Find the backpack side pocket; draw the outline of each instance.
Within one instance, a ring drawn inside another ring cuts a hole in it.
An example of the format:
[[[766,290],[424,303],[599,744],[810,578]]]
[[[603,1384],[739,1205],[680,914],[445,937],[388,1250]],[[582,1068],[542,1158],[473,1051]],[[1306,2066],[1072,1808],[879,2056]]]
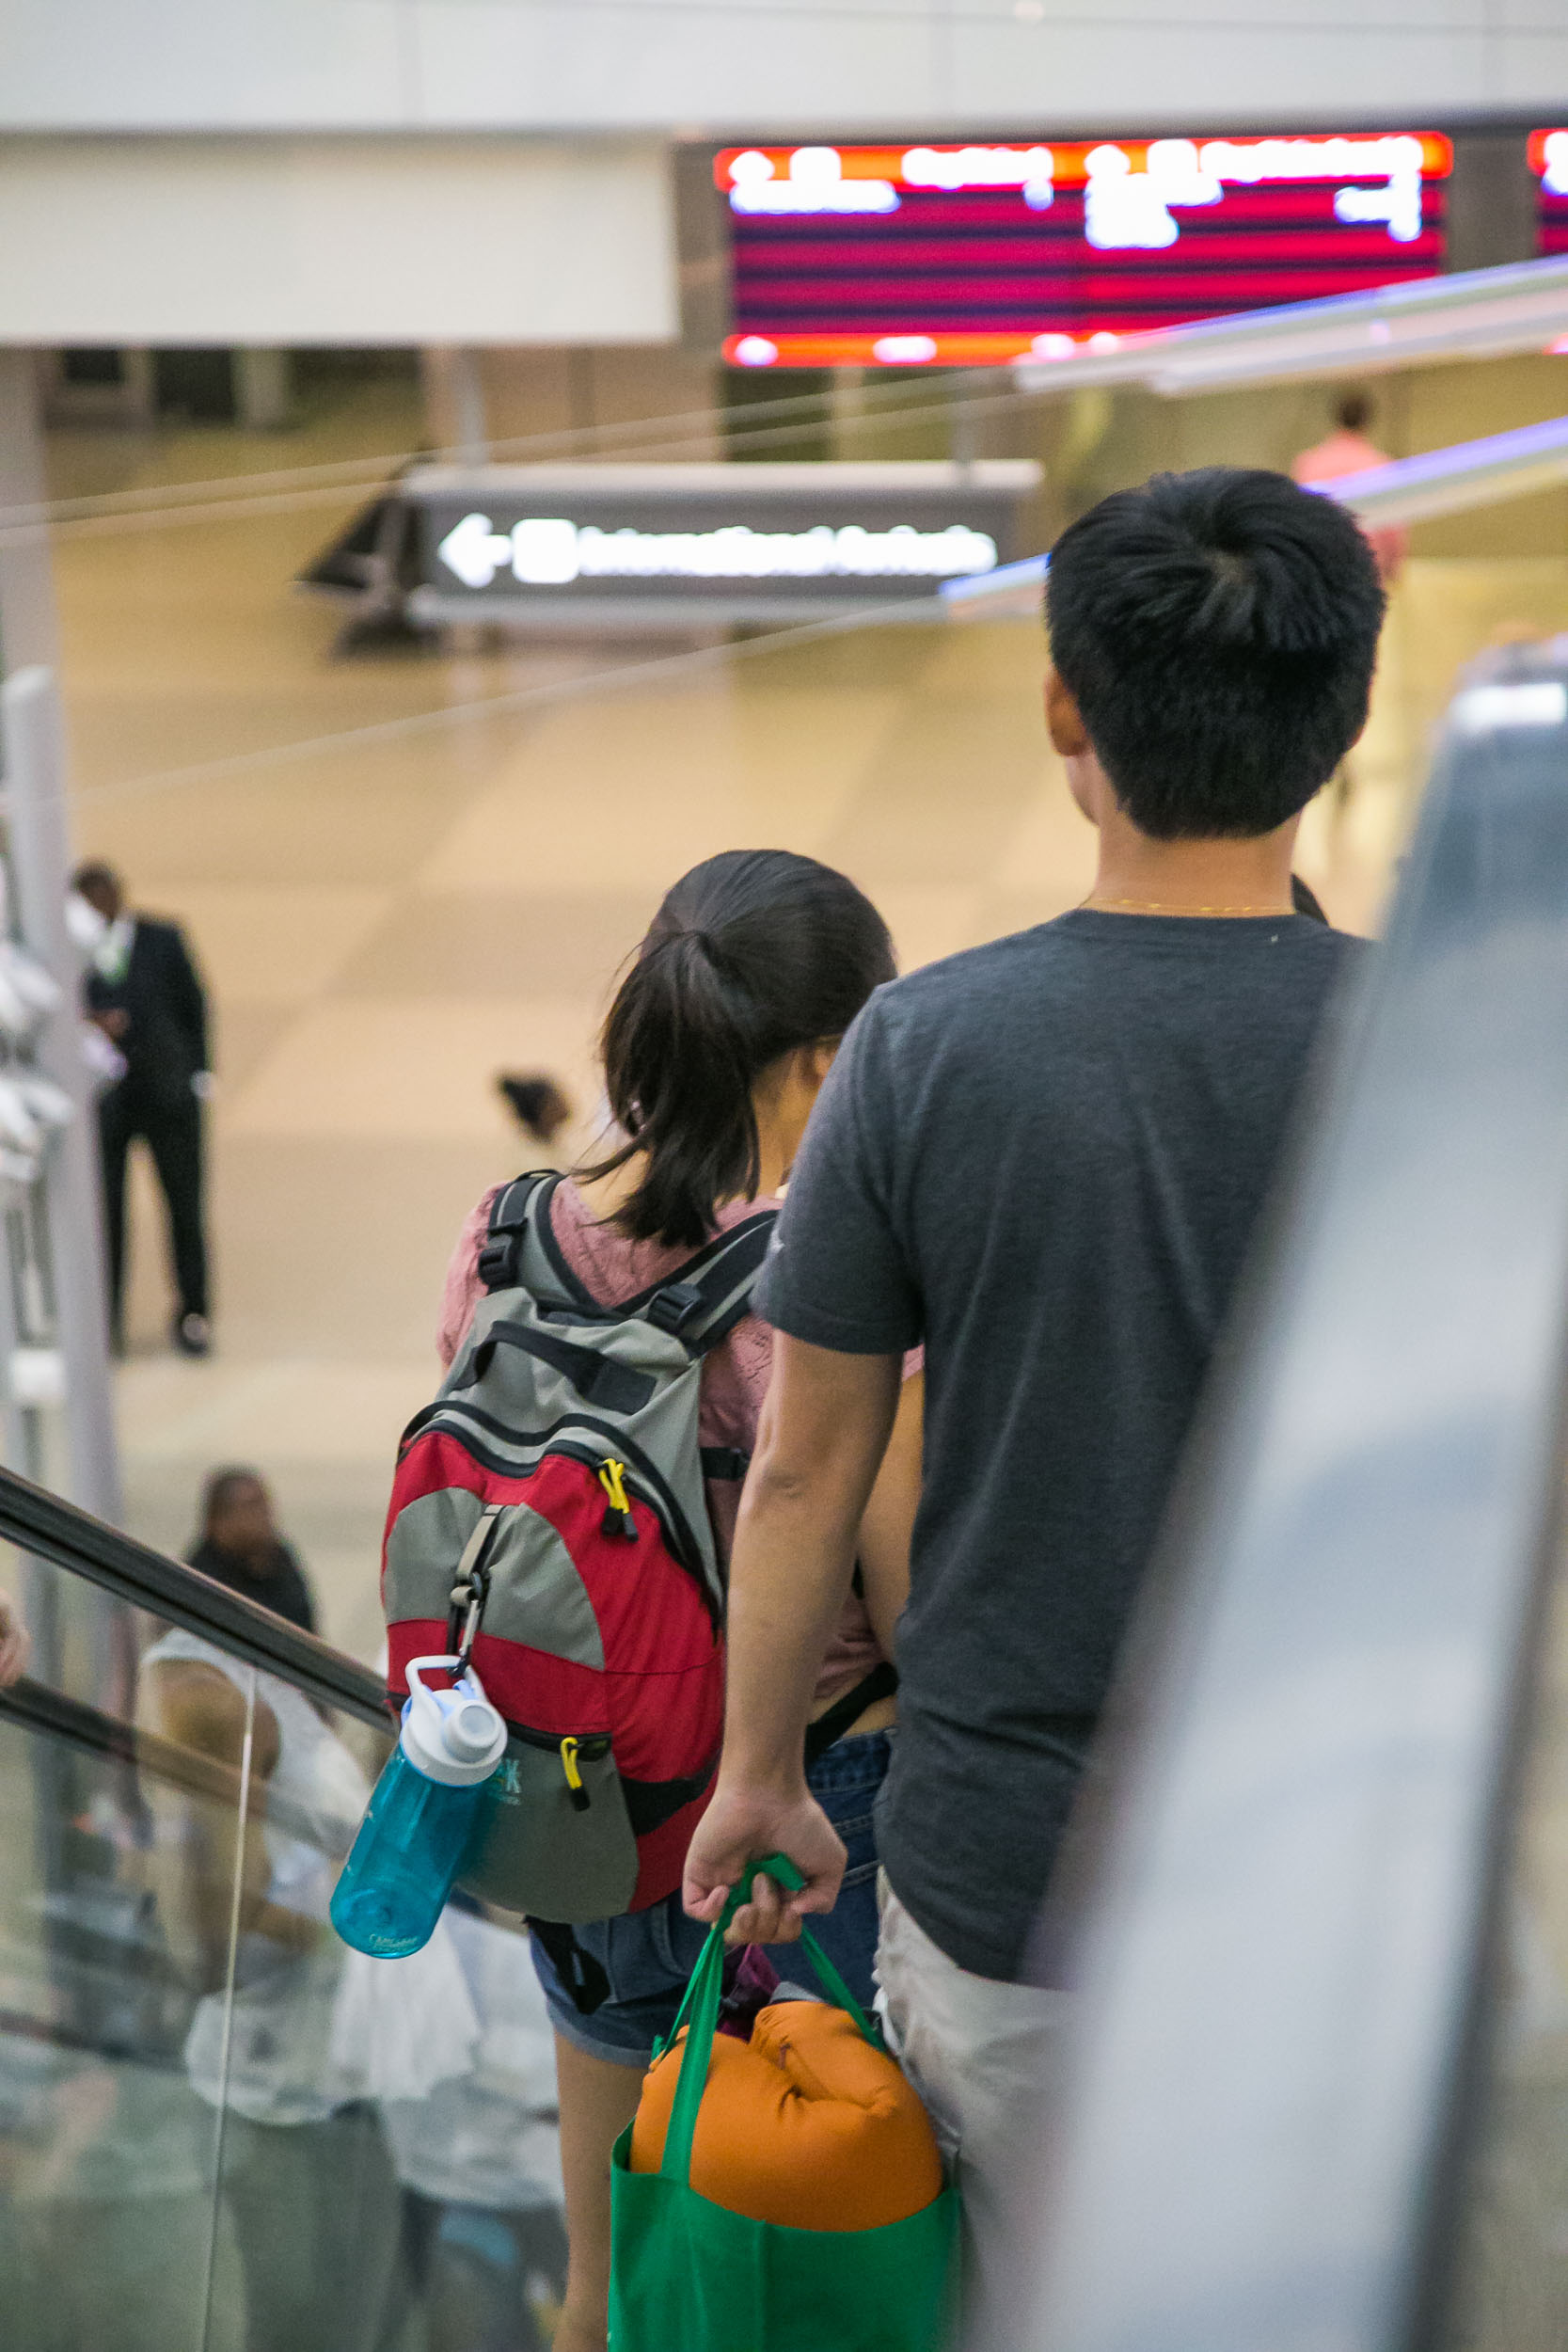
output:
[[[575,1925],[618,1915],[629,1909],[639,1875],[638,1847],[608,1737],[601,1733],[571,1739],[511,1725],[506,1752],[496,1776],[496,1792],[457,1883],[464,1890],[507,1910]]]

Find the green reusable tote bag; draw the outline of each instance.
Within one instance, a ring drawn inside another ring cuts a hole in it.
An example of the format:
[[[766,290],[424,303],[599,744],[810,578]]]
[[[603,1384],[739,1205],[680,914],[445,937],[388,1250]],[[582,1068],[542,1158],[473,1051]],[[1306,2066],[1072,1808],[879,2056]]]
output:
[[[689,2185],[693,2138],[719,2014],[725,1925],[741,1899],[738,1889],[708,1939],[689,1984],[676,2026],[689,2016],[689,2030],[659,2172],[635,2173],[629,2169],[630,2128],[617,2140],[612,2158],[612,2267],[610,2319],[610,2352],[937,2352],[947,2342],[957,2277],[958,2200],[951,2186],[913,2217],[879,2228],[838,2233],[787,2228],[736,2215],[701,2196]],[[808,1931],[801,1941],[826,1988],[878,2048],[880,2038]],[[751,1867],[744,1884],[760,1869],[793,1890],[804,1883],[791,1862],[777,1855]]]

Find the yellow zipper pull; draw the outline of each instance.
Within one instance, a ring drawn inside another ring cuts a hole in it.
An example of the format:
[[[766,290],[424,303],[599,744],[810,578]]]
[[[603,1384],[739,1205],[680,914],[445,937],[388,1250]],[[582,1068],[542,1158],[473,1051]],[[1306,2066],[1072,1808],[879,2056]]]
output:
[[[589,1809],[591,1799],[582,1779],[578,1760],[578,1740],[573,1736],[567,1736],[560,1740],[559,1751],[573,1806],[578,1811]]]
[[[625,1513],[628,1506],[624,1485],[625,1464],[613,1458],[608,1458],[598,1471],[599,1481],[607,1495],[611,1508],[620,1513]]]
[[[615,1458],[608,1458],[597,1472],[599,1482],[608,1499],[606,1511],[601,1523],[601,1533],[606,1534],[618,1534],[633,1543],[637,1540],[637,1529],[625,1486],[625,1464]]]

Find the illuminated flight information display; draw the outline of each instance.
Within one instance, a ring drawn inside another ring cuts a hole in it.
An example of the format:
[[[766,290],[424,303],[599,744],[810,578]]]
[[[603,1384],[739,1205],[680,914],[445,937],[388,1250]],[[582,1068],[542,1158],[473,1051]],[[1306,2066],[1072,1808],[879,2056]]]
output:
[[[1052,358],[1142,329],[1427,278],[1442,268],[1444,184],[1452,164],[1450,142],[1434,133],[1018,143],[1011,145],[729,148],[716,157],[715,180],[727,199],[733,244],[734,327],[724,356],[743,367],[1003,363],[1021,357]]]
[[[1528,144],[1528,163],[1539,183],[1537,206],[1538,251],[1543,256],[1568,254],[1568,129],[1543,129],[1531,133]]]

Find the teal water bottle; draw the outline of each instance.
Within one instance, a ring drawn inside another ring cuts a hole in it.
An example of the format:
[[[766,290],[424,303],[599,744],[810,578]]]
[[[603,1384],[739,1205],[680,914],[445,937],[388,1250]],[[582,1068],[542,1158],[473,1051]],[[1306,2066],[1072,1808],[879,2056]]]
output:
[[[343,1942],[373,1957],[404,1957],[421,1948],[434,1932],[490,1793],[508,1739],[505,1725],[469,1666],[450,1685],[427,1688],[424,1675],[461,1668],[455,1656],[428,1656],[411,1661],[406,1671],[410,1695],[404,1707],[399,1740],[374,1788],[330,1904],[331,1923]]]

